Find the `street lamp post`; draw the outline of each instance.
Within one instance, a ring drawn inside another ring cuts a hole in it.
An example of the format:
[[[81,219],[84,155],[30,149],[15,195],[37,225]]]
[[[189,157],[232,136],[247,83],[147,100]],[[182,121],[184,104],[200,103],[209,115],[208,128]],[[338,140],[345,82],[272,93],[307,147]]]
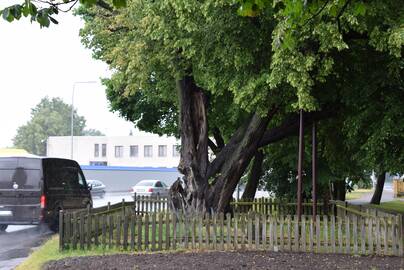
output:
[[[98,83],[95,81],[78,81],[73,83],[72,95],[71,110],[71,159],[73,159],[73,146],[74,128],[74,96],[75,88],[77,84],[81,84]]]

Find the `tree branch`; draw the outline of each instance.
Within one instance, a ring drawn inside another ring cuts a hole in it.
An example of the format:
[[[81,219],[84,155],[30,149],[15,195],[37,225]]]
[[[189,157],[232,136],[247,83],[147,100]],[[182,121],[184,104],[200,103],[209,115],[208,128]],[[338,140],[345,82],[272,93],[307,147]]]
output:
[[[259,147],[263,147],[267,145],[281,140],[289,136],[294,135],[298,136],[299,124],[299,114],[293,114],[285,119],[283,123],[277,127],[271,129],[266,131],[264,135],[259,144]],[[323,111],[311,112],[305,113],[305,125],[309,125],[315,121],[332,117],[336,113],[331,110],[325,110]]]

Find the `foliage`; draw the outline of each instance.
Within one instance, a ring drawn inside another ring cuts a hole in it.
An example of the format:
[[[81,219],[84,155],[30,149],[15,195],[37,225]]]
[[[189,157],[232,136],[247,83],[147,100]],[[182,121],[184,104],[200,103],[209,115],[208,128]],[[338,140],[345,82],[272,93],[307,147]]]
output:
[[[26,124],[19,127],[13,141],[15,147],[22,148],[33,154],[40,155],[46,155],[46,142],[49,136],[67,136],[71,134],[71,106],[65,103],[59,98],[52,98],[44,97],[31,111],[31,119]],[[94,129],[84,130],[86,121],[85,121],[84,117],[78,115],[76,111],[74,111],[74,135],[102,135],[102,133]]]

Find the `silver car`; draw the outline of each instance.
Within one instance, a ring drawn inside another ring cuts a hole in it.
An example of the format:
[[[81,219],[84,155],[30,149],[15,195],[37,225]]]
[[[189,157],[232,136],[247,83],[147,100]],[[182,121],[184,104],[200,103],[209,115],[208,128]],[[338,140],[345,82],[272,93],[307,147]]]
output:
[[[131,193],[134,195],[136,192],[136,195],[155,196],[161,196],[163,197],[168,196],[168,192],[169,188],[168,187],[163,181],[157,180],[142,180],[132,187]]]

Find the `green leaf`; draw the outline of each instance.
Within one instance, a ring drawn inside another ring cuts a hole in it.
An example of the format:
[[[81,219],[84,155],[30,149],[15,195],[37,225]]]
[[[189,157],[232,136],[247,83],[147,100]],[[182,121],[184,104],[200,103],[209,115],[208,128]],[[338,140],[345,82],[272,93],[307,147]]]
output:
[[[29,9],[30,7],[30,12],[31,16],[33,16],[37,15],[38,11],[36,6],[34,4],[30,3]]]
[[[3,19],[9,22],[11,22],[15,19],[14,18],[10,10],[10,8],[5,8],[2,13]]]
[[[21,14],[22,10],[22,6],[20,5],[14,5],[13,7],[12,5],[11,12],[12,14],[15,19],[19,20],[21,18],[22,12]]]
[[[48,14],[43,10],[41,10],[37,15],[36,20],[40,25],[42,27],[49,27],[50,23],[50,20]]]
[[[80,0],[80,3],[84,5],[89,6],[96,4],[97,0]]]
[[[126,7],[127,3],[126,0],[113,0],[113,5],[117,8],[121,8]]]

